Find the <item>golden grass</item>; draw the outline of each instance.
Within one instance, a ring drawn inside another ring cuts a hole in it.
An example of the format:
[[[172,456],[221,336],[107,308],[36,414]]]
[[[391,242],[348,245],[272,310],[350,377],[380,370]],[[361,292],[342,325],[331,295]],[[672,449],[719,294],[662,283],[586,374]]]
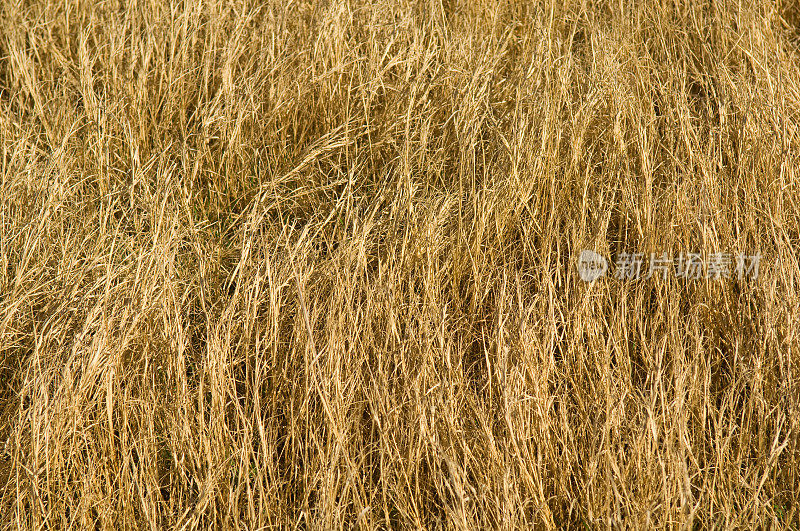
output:
[[[793,2],[714,0],[567,0],[526,3],[434,0],[380,2],[110,1],[3,1],[0,10],[0,528],[416,528],[797,527],[800,516],[800,266],[800,10]],[[575,260],[584,247],[612,257],[624,252],[762,253],[758,278],[580,281]]]

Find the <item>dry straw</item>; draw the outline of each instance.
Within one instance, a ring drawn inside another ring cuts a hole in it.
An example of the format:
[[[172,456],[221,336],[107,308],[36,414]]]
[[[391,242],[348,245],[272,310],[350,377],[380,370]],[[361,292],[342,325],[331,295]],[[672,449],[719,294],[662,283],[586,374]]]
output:
[[[714,0],[549,0],[541,2],[422,0],[316,2],[6,0],[0,7],[0,529],[531,528],[797,528],[800,512],[800,310],[798,252],[800,244],[800,11],[793,2]],[[611,257],[622,252],[762,253],[759,278],[580,281],[575,261],[583,248]]]

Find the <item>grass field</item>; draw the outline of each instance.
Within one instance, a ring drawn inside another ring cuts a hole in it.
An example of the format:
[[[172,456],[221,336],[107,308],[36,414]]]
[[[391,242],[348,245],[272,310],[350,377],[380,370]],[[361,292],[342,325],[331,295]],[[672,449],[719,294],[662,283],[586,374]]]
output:
[[[535,528],[798,528],[800,518],[800,4],[786,0],[555,0],[527,2],[464,0],[229,1],[225,0],[39,1],[0,1],[0,529]],[[577,257],[585,248],[614,261],[625,253],[677,257],[683,253],[761,256],[757,275],[648,276],[581,280]]]

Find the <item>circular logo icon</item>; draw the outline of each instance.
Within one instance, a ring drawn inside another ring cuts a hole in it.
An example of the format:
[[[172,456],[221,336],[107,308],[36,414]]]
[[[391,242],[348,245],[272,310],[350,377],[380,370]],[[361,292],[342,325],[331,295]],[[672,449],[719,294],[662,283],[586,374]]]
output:
[[[580,254],[578,260],[578,270],[580,278],[586,282],[591,282],[604,275],[608,269],[608,262],[603,256],[591,250],[583,250]]]

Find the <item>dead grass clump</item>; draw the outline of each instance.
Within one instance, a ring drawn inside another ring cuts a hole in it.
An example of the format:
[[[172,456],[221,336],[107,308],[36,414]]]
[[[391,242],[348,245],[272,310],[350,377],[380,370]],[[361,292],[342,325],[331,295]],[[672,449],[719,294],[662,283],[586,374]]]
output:
[[[5,2],[0,9],[0,521],[7,528],[639,527],[796,528],[800,520],[798,322],[800,60],[795,9],[788,2],[566,2],[523,5],[510,2],[153,2]],[[622,253],[762,253],[758,278],[579,280],[575,261],[583,248],[616,258]]]

